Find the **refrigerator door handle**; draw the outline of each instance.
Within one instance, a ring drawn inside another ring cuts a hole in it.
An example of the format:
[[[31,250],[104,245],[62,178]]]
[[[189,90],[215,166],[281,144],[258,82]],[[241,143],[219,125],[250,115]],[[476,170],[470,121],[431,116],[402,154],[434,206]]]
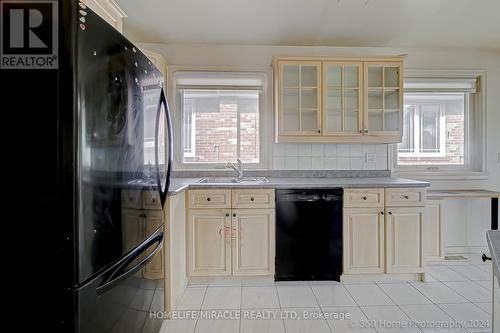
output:
[[[160,98],[157,109],[155,129],[155,158],[158,190],[162,207],[163,208],[165,203],[168,192],[172,168],[173,156],[172,124],[171,118],[168,105],[163,89],[162,89],[160,94]],[[165,186],[163,191],[161,173],[159,163],[159,127],[160,121],[162,104],[164,106],[166,121],[166,129],[167,141],[166,145],[167,153],[166,160],[167,166],[165,177]]]
[[[164,238],[164,234],[162,230],[153,235],[150,239],[140,246],[126,258],[110,276],[106,281],[96,288],[97,295],[101,295],[110,290],[127,278],[135,274],[148,264],[157,253],[161,250],[163,244]],[[121,272],[123,268],[137,258],[142,254],[151,246],[157,242],[156,248],[138,263],[126,271],[125,272]]]

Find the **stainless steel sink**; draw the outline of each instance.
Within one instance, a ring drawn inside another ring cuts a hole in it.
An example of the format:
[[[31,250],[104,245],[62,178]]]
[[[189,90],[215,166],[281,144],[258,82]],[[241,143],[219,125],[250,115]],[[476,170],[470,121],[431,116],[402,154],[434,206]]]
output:
[[[240,179],[239,179],[235,177],[231,178],[223,177],[207,177],[209,178],[204,178],[200,179],[197,183],[210,184],[232,184],[236,183],[247,184],[256,184],[267,183],[270,181],[266,178],[264,177],[244,177]]]

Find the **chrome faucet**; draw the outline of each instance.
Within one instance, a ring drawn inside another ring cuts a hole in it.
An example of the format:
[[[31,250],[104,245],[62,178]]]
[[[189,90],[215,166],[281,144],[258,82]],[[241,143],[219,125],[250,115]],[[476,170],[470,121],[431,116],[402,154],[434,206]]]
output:
[[[237,159],[237,166],[235,166],[235,164],[231,162],[226,162],[228,163],[224,166],[227,168],[231,168],[236,172],[237,176],[237,177],[240,181],[243,177],[243,168],[242,161],[239,159]]]

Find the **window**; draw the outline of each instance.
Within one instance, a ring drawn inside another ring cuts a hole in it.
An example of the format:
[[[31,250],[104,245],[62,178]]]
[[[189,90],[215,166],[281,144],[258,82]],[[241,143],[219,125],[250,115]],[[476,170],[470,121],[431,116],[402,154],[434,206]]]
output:
[[[462,93],[405,93],[404,97],[403,122],[403,141],[398,146],[398,164],[427,164],[464,164],[465,133],[464,129],[466,110],[465,105],[466,95]]]
[[[229,161],[242,160],[246,167],[256,167],[262,165],[261,124],[262,101],[264,77],[260,74],[231,72],[183,72],[175,72],[177,107],[176,113],[180,114],[180,122],[181,135],[179,163],[179,167],[210,168],[219,167]]]
[[[398,144],[395,150],[395,171],[434,171],[438,172],[459,171],[482,171],[484,165],[482,158],[484,153],[483,122],[481,105],[482,97],[479,91],[478,85],[480,74],[475,75],[462,73],[448,77],[433,75],[425,77],[417,75],[404,78],[404,106],[403,111],[402,142]]]

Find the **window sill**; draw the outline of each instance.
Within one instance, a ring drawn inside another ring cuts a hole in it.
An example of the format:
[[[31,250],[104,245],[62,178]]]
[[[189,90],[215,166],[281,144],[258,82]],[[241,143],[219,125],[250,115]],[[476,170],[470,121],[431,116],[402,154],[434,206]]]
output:
[[[488,172],[457,172],[449,171],[450,172],[443,171],[439,172],[435,172],[421,171],[423,172],[415,171],[410,171],[392,170],[392,176],[406,178],[411,178],[419,180],[488,180]]]

